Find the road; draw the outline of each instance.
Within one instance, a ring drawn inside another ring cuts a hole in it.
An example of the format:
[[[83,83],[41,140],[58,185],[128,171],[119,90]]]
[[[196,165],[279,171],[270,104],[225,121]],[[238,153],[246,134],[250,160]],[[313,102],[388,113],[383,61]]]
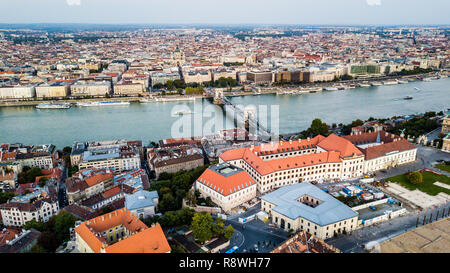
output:
[[[58,196],[59,208],[61,209],[68,205],[66,192],[66,188],[65,179],[67,178],[68,174],[68,170],[66,167],[64,161],[62,166],[64,167],[60,181],[58,184]]]
[[[260,211],[260,204],[258,204],[241,214],[232,216],[227,219],[226,224],[231,224],[236,231],[230,241],[230,246],[222,251],[225,252],[234,246],[238,246],[239,248],[238,252],[249,252],[254,249],[256,244],[259,253],[266,253],[271,251],[275,246],[280,244],[288,238],[288,233],[276,227],[272,227],[257,219],[251,221],[244,224],[240,223],[238,219],[240,217],[247,217]]]
[[[366,251],[362,246],[375,241],[379,243],[413,229],[419,226],[433,222],[437,220],[445,218],[449,216],[450,207],[449,203],[445,206],[437,207],[426,210],[419,213],[415,212],[411,212],[406,215],[381,223],[366,227],[361,228],[352,232],[351,234],[343,235],[325,240],[329,244],[334,246],[343,252],[348,253],[356,252],[357,253]]]

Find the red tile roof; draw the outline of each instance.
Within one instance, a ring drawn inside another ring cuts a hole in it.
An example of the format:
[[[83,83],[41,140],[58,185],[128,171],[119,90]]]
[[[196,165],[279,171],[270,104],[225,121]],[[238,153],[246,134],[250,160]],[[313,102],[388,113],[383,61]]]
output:
[[[159,224],[149,228],[126,208],[120,209],[84,222],[75,228],[75,232],[84,240],[95,253],[100,253],[103,246],[106,253],[166,253],[170,251],[170,247],[164,234]],[[106,239],[103,237],[102,232],[121,225],[127,229],[132,235],[125,238],[115,243],[109,245]]]
[[[348,140],[342,137],[340,137],[334,134],[332,134],[320,142],[319,142],[318,146],[328,151],[335,151],[340,152],[340,156],[343,157],[350,157],[355,155],[360,156],[358,155],[362,155],[362,152],[353,144]]]
[[[220,193],[224,196],[228,196],[230,194],[235,192],[239,189],[247,188],[255,184],[255,181],[243,170],[235,174],[226,177],[220,174],[215,171],[208,168],[197,180],[197,181]]]

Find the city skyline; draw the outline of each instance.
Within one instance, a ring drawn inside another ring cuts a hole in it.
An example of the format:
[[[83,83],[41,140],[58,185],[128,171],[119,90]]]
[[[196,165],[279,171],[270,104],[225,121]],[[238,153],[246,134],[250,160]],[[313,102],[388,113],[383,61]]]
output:
[[[322,25],[445,25],[450,23],[447,15],[450,8],[450,1],[436,0],[431,4],[425,1],[389,0],[342,0],[338,1],[322,0],[313,2],[302,0],[298,1],[286,0],[277,1],[276,5],[270,1],[266,0],[259,1],[253,0],[243,1],[231,0],[224,2],[219,6],[206,0],[185,1],[181,0],[168,0],[164,1],[154,0],[147,1],[139,0],[131,0],[126,2],[115,0],[108,1],[102,0],[45,0],[31,1],[19,0],[13,1],[7,0],[1,5],[6,11],[0,22],[13,24],[22,23],[73,23],[96,24],[226,24],[230,25],[243,24],[263,24],[270,25],[277,24]]]

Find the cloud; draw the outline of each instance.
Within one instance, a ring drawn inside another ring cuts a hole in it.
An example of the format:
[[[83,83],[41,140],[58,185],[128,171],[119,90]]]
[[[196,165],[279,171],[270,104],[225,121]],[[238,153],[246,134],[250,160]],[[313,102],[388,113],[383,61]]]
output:
[[[381,0],[366,0],[367,4],[370,6],[380,6],[381,4]]]
[[[70,6],[76,6],[74,5],[79,6],[81,5],[81,0],[66,0],[66,3]]]

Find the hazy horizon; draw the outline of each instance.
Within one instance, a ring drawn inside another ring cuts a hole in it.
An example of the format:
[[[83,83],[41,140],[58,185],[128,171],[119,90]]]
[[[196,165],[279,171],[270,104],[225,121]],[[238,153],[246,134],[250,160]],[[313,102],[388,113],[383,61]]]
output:
[[[228,0],[224,1],[216,0],[77,0],[3,0],[1,5],[2,15],[0,23],[5,24],[93,24],[116,25],[213,25],[314,25],[333,26],[376,25],[382,26],[405,25],[450,25],[450,0],[433,0],[429,1],[411,0],[279,0]]]

